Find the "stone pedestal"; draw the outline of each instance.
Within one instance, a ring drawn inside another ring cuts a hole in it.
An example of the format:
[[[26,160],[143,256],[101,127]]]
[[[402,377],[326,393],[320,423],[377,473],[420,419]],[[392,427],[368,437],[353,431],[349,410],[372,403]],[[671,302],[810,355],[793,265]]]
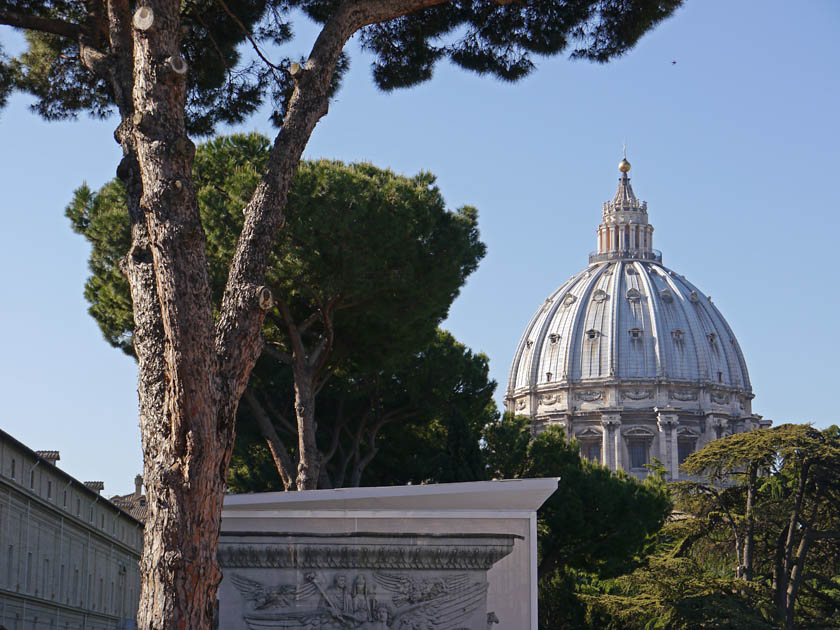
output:
[[[381,488],[367,488],[228,496],[224,504],[219,554],[223,577],[219,590],[219,627],[225,630],[255,630],[265,628],[311,630],[374,630],[420,628],[427,630],[537,630],[536,551],[536,510],[556,488],[558,479],[519,480]]]
[[[487,628],[488,619],[499,616],[487,606],[488,570],[513,550],[516,535],[455,535],[358,533],[337,535],[277,534],[266,532],[222,536],[218,557],[225,577],[219,592],[219,599],[226,603],[221,627],[257,630],[268,628],[309,628],[320,630],[395,628]]]

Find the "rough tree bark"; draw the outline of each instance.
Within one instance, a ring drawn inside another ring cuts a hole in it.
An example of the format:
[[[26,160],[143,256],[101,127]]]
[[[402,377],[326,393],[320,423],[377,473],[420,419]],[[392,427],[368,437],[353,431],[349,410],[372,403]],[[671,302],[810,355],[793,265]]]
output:
[[[747,484],[747,492],[745,518],[745,526],[743,556],[742,566],[743,568],[743,579],[747,581],[752,581],[753,577],[755,521],[754,514],[757,480],[758,464],[752,461],[749,466]]]
[[[184,129],[185,81],[169,60],[179,52],[179,3],[168,0],[148,0],[141,5],[152,10],[154,22],[147,30],[134,29],[133,140],[142,183],[139,211],[142,217],[133,227],[134,242],[126,264],[134,301],[145,478],[150,505],[142,563],[143,579],[138,625],[140,629],[211,628],[216,591],[221,575],[215,558],[226,474],[231,452],[236,409],[263,344],[261,330],[265,312],[259,305],[270,249],[284,221],[283,213],[291,181],[314,126],[327,111],[330,82],[342,48],[351,35],[364,26],[436,4],[442,0],[405,0],[344,2],[324,26],[305,65],[295,73],[295,87],[265,175],[245,211],[245,221],[230,270],[218,321],[214,328],[202,229],[191,175],[192,151]],[[312,442],[302,454],[298,486],[313,487],[318,477],[313,418],[308,418]]]

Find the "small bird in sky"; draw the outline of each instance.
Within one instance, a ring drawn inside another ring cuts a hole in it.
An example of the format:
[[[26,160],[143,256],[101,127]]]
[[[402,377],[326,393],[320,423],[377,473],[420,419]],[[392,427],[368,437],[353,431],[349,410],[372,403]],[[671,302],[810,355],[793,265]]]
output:
[[[676,65],[677,63],[677,61],[676,60],[672,60],[672,65]]]

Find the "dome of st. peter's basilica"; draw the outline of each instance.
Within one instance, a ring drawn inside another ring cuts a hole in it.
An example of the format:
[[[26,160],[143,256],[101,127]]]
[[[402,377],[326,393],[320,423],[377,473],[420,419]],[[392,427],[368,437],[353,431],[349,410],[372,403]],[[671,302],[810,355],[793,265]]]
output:
[[[580,442],[582,454],[615,470],[622,469],[642,478],[652,458],[658,458],[676,480],[680,461],[714,438],[770,425],[751,411],[752,390],[746,363],[733,331],[711,300],[685,277],[662,265],[662,254],[653,248],[653,228],[648,222],[647,204],[636,199],[629,178],[630,165],[625,158],[619,165],[621,175],[615,197],[603,205],[603,220],[597,231],[598,250],[590,255],[588,266],[570,278],[547,298],[528,323],[514,356],[506,396],[507,410],[531,417],[535,433],[557,423]]]

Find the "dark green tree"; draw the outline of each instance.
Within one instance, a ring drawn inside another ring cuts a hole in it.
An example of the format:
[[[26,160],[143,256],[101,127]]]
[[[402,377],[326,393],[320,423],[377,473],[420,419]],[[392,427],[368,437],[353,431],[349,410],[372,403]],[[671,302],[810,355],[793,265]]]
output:
[[[114,136],[124,150],[118,173],[125,183],[132,244],[122,266],[131,287],[145,484],[150,497],[142,571],[144,575],[138,624],[140,628],[209,627],[220,574],[215,556],[226,475],[232,447],[236,410],[263,345],[262,327],[271,298],[266,282],[274,240],[283,226],[289,188],[310,135],[327,110],[346,59],[342,50],[354,34],[374,57],[373,79],[385,89],[414,85],[430,78],[435,63],[444,57],[469,70],[513,81],[533,69],[533,57],[571,49],[574,57],[604,61],[628,51],[646,31],[673,13],[681,0],[529,0],[521,3],[504,0],[273,0],[238,14],[225,2],[180,2],[161,0],[0,0],[0,24],[29,31],[29,48],[21,56],[0,66],[0,101],[10,86],[37,95],[41,116],[86,110],[98,116],[111,106],[121,119]],[[273,119],[280,127],[259,184],[244,208],[244,222],[227,276],[222,304],[213,302],[204,236],[192,166],[194,147],[187,137],[190,128],[205,132],[214,120],[211,110],[219,101],[236,115],[239,89],[228,99],[225,84],[233,84],[248,63],[230,58],[242,37],[249,39],[259,60],[253,81],[243,83],[242,115],[265,93],[275,98]],[[260,40],[287,40],[291,31],[286,19],[289,9],[298,9],[323,26],[310,51],[301,60],[272,62],[259,48]],[[302,460],[300,474],[307,489],[318,483],[317,462]],[[201,67],[216,58],[218,71],[204,82]],[[201,111],[211,118],[202,128]]]
[[[799,624],[809,627],[837,627],[840,623],[840,471],[840,438],[836,426],[820,432],[811,426],[787,424],[765,430],[736,434],[713,442],[689,457],[682,466],[684,471],[704,479],[676,484],[681,509],[693,516],[703,528],[703,535],[687,540],[684,546],[693,550],[695,557],[710,560],[731,575],[745,581],[758,583],[766,589],[779,618],[788,630]]]
[[[713,630],[772,630],[779,627],[773,616],[773,610],[763,600],[764,594],[760,586],[729,577],[722,577],[708,571],[692,558],[676,556],[669,552],[649,556],[641,566],[631,572],[613,579],[594,581],[581,588],[578,597],[585,609],[578,624],[549,626],[546,630],[560,627],[599,630]],[[663,533],[666,537],[673,524],[669,524]]]
[[[261,429],[286,488],[294,487],[295,469],[311,447],[317,449],[317,462],[340,462],[322,476],[322,485],[359,485],[362,472],[377,451],[377,435],[384,426],[422,417],[427,424],[458,388],[463,389],[461,370],[471,369],[472,354],[444,334],[428,345],[462,284],[486,251],[478,237],[476,211],[469,207],[449,213],[429,173],[406,179],[367,164],[348,165],[321,160],[302,164],[289,195],[290,218],[284,238],[275,243],[267,279],[276,297],[277,308],[268,310],[264,331],[267,345],[243,398],[249,418]],[[121,182],[113,181],[96,194],[83,185],[66,211],[74,229],[91,242],[90,275],[85,290],[91,312],[111,344],[132,354],[134,330],[128,284],[118,267],[130,245],[129,225],[124,210],[125,198]],[[221,302],[226,272],[235,249],[235,235],[241,230],[243,201],[251,196],[269,152],[267,138],[255,135],[219,138],[198,148],[194,165],[202,218],[206,230],[210,280],[217,304]],[[478,381],[451,413],[466,413],[473,424],[470,444],[477,450],[478,433],[486,420],[482,413],[492,394],[485,358],[476,358]],[[332,404],[317,414],[316,397],[330,379],[338,381],[325,392]],[[433,371],[424,364],[427,359],[436,364]]]
[[[484,434],[484,449],[489,469],[496,478],[560,477],[558,489],[538,511],[539,552],[540,627],[545,629],[581,627],[583,616],[574,592],[581,576],[590,575],[602,577],[615,576],[633,565],[636,556],[644,551],[651,538],[662,526],[671,510],[670,498],[661,477],[652,475],[642,483],[621,472],[615,473],[580,456],[580,445],[574,440],[566,440],[563,430],[554,426],[530,440],[529,419],[506,414],[501,420],[486,427]]]
[[[396,368],[349,375],[341,373],[333,375],[318,395],[318,441],[322,451],[322,487],[465,481],[481,479],[486,475],[479,445],[482,426],[496,418],[492,395],[496,384],[488,379],[487,356],[473,353],[446,332],[440,330],[431,343]],[[231,465],[231,488],[240,492],[280,489],[274,464],[256,422],[245,405],[239,414],[236,445]],[[282,440],[294,435],[295,425],[274,422],[274,426]]]

